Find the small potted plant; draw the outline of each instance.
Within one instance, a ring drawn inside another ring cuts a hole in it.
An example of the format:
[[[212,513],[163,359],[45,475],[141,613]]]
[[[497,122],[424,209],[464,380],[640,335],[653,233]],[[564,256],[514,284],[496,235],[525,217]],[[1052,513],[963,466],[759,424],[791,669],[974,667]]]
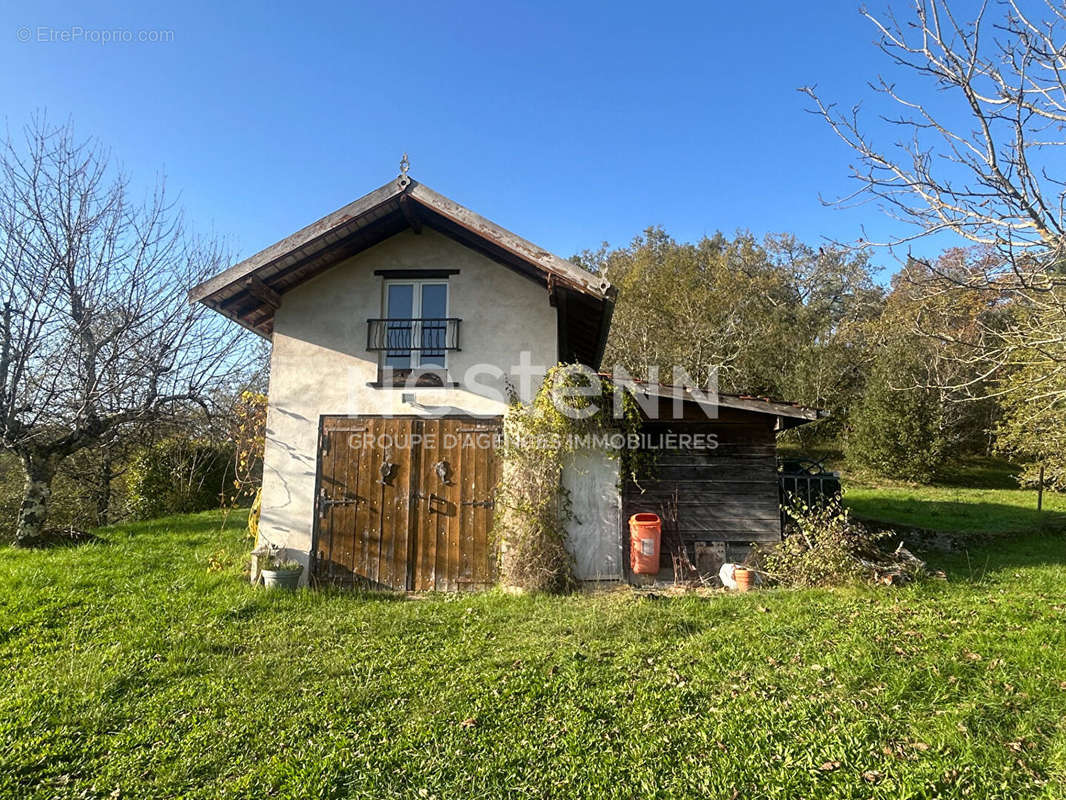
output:
[[[303,569],[302,564],[294,560],[282,560],[278,554],[272,553],[267,557],[266,563],[263,567],[261,573],[265,588],[296,589]]]

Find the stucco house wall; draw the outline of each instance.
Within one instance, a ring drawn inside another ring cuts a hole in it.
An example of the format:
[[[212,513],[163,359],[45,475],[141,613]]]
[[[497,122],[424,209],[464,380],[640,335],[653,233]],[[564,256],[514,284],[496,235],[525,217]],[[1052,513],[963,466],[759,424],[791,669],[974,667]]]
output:
[[[288,554],[307,565],[312,539],[319,418],[325,414],[399,414],[440,413],[442,407],[455,414],[500,415],[506,409],[507,385],[505,378],[481,373],[473,384],[465,379],[469,367],[483,364],[509,375],[523,350],[529,353],[529,363],[546,369],[558,359],[556,312],[542,286],[431,229],[418,234],[408,231],[395,235],[284,294],[283,301],[275,313],[264,466],[261,535],[267,542],[287,548]],[[373,273],[382,269],[439,269],[460,270],[449,278],[449,316],[461,318],[461,350],[448,353],[449,381],[459,381],[459,387],[403,389],[370,387],[378,375],[378,353],[367,351],[367,319],[383,317],[384,278]],[[524,391],[516,379],[513,387],[528,401],[540,384],[535,378]],[[418,405],[404,403],[403,394],[413,394]]]

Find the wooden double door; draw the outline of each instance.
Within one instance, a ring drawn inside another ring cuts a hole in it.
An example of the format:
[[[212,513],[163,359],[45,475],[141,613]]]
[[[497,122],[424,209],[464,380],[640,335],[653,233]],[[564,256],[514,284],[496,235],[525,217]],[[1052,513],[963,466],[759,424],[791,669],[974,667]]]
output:
[[[497,552],[492,535],[495,490],[499,467],[497,451],[501,429],[499,418],[447,417],[325,417],[321,419],[312,575],[315,584],[360,586],[393,590],[454,591],[487,588],[496,582]]]

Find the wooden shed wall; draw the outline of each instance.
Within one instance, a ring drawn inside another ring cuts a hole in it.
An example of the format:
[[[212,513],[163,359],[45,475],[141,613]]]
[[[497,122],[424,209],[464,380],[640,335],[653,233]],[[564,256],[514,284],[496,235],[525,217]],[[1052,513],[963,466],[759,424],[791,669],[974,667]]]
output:
[[[654,441],[671,432],[714,436],[717,446],[713,448],[648,449],[644,476],[626,482],[623,494],[625,519],[638,512],[654,512],[664,519],[664,535],[661,564],[664,569],[671,565],[671,555],[680,540],[692,559],[696,542],[724,543],[726,558],[741,559],[752,542],[779,541],[781,534],[774,417],[722,408],[720,418],[712,420],[647,421],[643,431]]]

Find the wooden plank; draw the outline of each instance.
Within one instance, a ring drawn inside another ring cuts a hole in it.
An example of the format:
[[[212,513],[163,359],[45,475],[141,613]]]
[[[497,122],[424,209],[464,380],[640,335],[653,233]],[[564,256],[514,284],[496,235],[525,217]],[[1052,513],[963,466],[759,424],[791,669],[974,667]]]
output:
[[[690,533],[706,531],[726,531],[734,533],[771,533],[780,531],[780,517],[755,519],[747,518],[726,518],[690,516],[678,519],[675,529],[683,533]],[[636,509],[634,513],[643,512],[657,513],[653,508]],[[698,538],[709,538],[704,535]]]
[[[493,510],[480,505],[472,507],[473,543],[473,553],[474,567],[472,578],[475,586],[484,587],[494,582],[496,561],[495,552],[491,544]],[[473,479],[470,483],[470,498],[472,502],[482,503],[496,495],[496,459],[495,442],[488,443],[479,438],[478,449],[474,459]],[[497,430],[495,426],[485,426],[495,436]]]
[[[731,461],[745,462],[760,461],[777,464],[773,448],[760,445],[739,444],[724,446],[713,449],[690,449],[651,451],[652,466],[697,463],[719,463]]]
[[[425,483],[424,479],[425,465],[431,455],[429,448],[424,443],[419,450],[419,462],[417,471],[412,479],[415,496],[413,504],[415,518],[413,522],[414,528],[414,590],[425,591],[430,588],[428,554],[430,543],[428,533],[429,508],[425,500]],[[435,431],[435,420],[427,419],[422,422],[423,442],[429,442]]]
[[[346,563],[345,558],[348,545],[349,532],[345,527],[343,516],[343,506],[336,503],[343,500],[345,495],[345,483],[346,453],[338,433],[335,429],[330,431],[329,444],[329,452],[332,462],[331,474],[333,479],[328,497],[331,502],[329,510],[329,524],[333,541],[331,560],[335,580],[343,582]]]
[[[391,589],[403,589],[405,581],[395,573],[395,555],[397,551],[397,513],[395,513],[395,489],[394,480],[399,474],[406,457],[402,443],[406,419],[384,419],[382,425],[382,435],[386,437],[389,444],[383,445],[381,462],[378,466],[377,478],[382,498],[382,548],[381,579],[382,585]],[[386,463],[392,467],[388,476],[382,474]]]
[[[768,530],[759,531],[729,530],[715,529],[703,529],[685,530],[678,532],[682,539],[687,544],[697,541],[713,541],[717,540],[729,542],[746,544],[754,542],[775,542],[780,541],[780,531]]]
[[[377,419],[367,419],[366,446],[360,448],[358,495],[366,498],[366,502],[359,505],[359,512],[357,516],[357,534],[360,538],[363,550],[363,569],[360,576],[365,583],[372,585],[377,584],[379,572],[378,566],[380,539],[379,533],[380,519],[380,500],[375,482],[377,471],[377,462],[380,456],[378,445],[381,429],[381,421]]]
[[[351,495],[356,501],[352,509],[350,525],[352,533],[352,562],[349,580],[354,585],[367,579],[367,548],[366,525],[367,517],[370,512],[370,501],[364,485],[364,477],[366,470],[364,466],[367,456],[363,438],[369,434],[369,420],[360,420],[357,426],[360,430],[351,432],[345,437],[349,452],[349,466],[345,473]]]
[[[371,482],[373,474],[372,462],[376,448],[374,441],[374,430],[373,421],[368,419],[364,427],[356,457],[356,471],[354,476],[357,496],[362,500],[356,507],[353,519],[353,530],[358,554],[353,576],[362,584],[369,584],[372,569],[370,532],[373,526],[374,506],[371,491]]]
[[[746,515],[771,516],[780,513],[776,494],[765,493],[745,495],[732,494],[726,495],[714,495],[699,493],[686,494],[686,487],[680,486],[676,498],[673,492],[647,492],[641,495],[626,496],[624,504],[626,508],[667,506],[675,507],[681,512],[689,512],[699,509],[711,509],[720,514],[737,517]]]
[[[763,462],[776,465],[775,453],[772,448],[752,445],[737,445],[708,450],[695,449],[687,450],[660,451],[652,455],[652,467],[671,465],[698,464]]]
[[[375,438],[374,455],[370,465],[371,496],[374,503],[374,525],[371,529],[373,540],[372,554],[373,570],[373,581],[379,588],[387,586],[385,582],[388,573],[387,562],[387,554],[384,530],[383,509],[385,497],[381,476],[381,465],[386,456],[385,449],[380,443],[383,439],[389,421],[385,419],[376,419],[373,428]]]
[[[408,573],[409,497],[410,470],[415,449],[412,444],[414,429],[414,420],[397,420],[397,429],[404,438],[404,445],[398,455],[397,468],[389,492],[391,496],[391,513],[393,518],[392,585],[399,590],[406,590],[408,583],[407,577]]]
[[[328,477],[329,466],[328,461],[328,451],[325,447],[325,441],[327,434],[325,428],[325,419],[320,422],[317,450],[317,481],[314,503],[314,532],[315,554],[313,578],[317,581],[326,582],[329,574],[329,562],[328,558],[331,547],[331,538],[328,521],[325,517],[324,492]]]
[[[437,464],[446,456],[445,439],[449,430],[448,420],[442,418],[438,423],[438,435],[433,452],[433,456],[426,470],[426,491],[432,498],[430,506],[435,545],[434,576],[434,590],[439,591],[448,591],[448,565],[449,553],[448,530],[446,512],[436,473]]]
[[[460,478],[463,466],[463,438],[460,430],[463,424],[462,420],[453,420],[450,426],[452,435],[447,448],[446,461],[450,468],[447,485],[441,484],[441,492],[448,499],[445,508],[449,547],[448,572],[448,591],[458,591],[461,572],[461,540],[463,533],[460,527],[460,499],[461,487]]]
[[[492,531],[495,514],[494,507],[486,505],[475,506],[476,538],[475,552],[480,574],[477,580],[477,585],[487,588],[496,582],[497,550]],[[499,477],[500,462],[496,446],[495,436],[499,433],[499,425],[487,426],[494,436],[480,452],[475,484],[476,499],[482,503],[493,500],[497,481]]]
[[[428,476],[432,471],[437,455],[441,425],[439,419],[426,420],[426,437],[423,447],[421,473],[419,484],[423,497],[420,501],[423,519],[420,527],[422,542],[422,564],[423,574],[420,589],[426,591],[435,589],[437,580],[437,538],[436,517],[430,500],[431,490],[431,483]]]
[[[354,573],[355,561],[355,521],[358,496],[350,489],[354,485],[352,471],[354,465],[357,469],[358,459],[358,452],[353,452],[347,431],[335,429],[331,434],[331,451],[335,456],[336,475],[340,478],[335,499],[342,504],[334,505],[333,525],[338,538],[336,554],[333,560],[339,581],[350,582]]]
[[[320,434],[319,450],[320,466],[320,490],[316,498],[316,516],[319,527],[318,551],[322,554],[322,558],[316,558],[316,572],[319,578],[327,582],[333,578],[333,530],[331,524],[330,506],[325,505],[329,498],[334,469],[334,455],[327,445],[330,434],[324,424]]]
[[[393,572],[394,536],[393,526],[395,520],[392,511],[392,493],[383,470],[386,464],[390,465],[394,474],[402,457],[396,444],[397,427],[395,419],[384,419],[382,423],[382,436],[388,438],[393,444],[383,444],[379,450],[377,482],[380,500],[381,512],[379,529],[380,533],[380,553],[378,569],[378,581],[383,587],[395,588]]]
[[[276,311],[281,305],[281,296],[274,290],[268,286],[257,276],[253,274],[245,282],[245,287],[251,295],[268,307],[272,311]]]
[[[421,234],[422,230],[422,222],[415,206],[406,196],[399,197],[399,205],[405,219],[415,234]]]
[[[476,440],[462,441],[459,450],[459,458],[454,479],[457,485],[457,500],[458,504],[456,521],[459,534],[459,567],[457,579],[461,588],[469,588],[474,581],[474,564],[477,537],[476,524],[476,509],[472,504],[475,500],[476,480],[478,465],[478,448]],[[462,427],[457,425],[457,433]]]
[[[486,575],[485,585],[489,586],[495,584],[497,577],[499,543],[494,538],[494,526],[496,515],[496,509],[494,504],[485,511],[485,519]],[[495,435],[501,433],[501,429],[498,425],[494,432],[494,438],[492,446],[487,453],[488,466],[486,479],[481,488],[484,497],[495,499],[496,489],[502,473],[502,464]]]
[[[436,591],[449,591],[449,568],[450,550],[447,501],[442,492],[436,472],[438,463],[447,457],[446,439],[450,426],[448,420],[441,420],[439,425],[440,435],[437,441],[433,460],[427,474],[427,488],[434,499],[432,503],[433,520],[436,538],[435,587]]]
[[[665,482],[652,485],[642,485],[643,491],[634,488],[624,494],[625,502],[639,502],[676,503],[680,506],[689,505],[733,505],[746,509],[752,505],[766,505],[776,509],[779,504],[779,494],[776,482],[762,482],[737,485],[743,490],[723,491],[723,482],[681,482]]]
[[[777,485],[776,480],[754,480],[745,482],[739,481],[714,481],[691,486],[690,496],[710,499],[734,496],[768,496],[772,493],[776,497]],[[675,488],[688,490],[689,484],[677,481],[654,484],[642,484],[644,492],[628,483],[625,490],[625,498],[653,496],[664,501],[673,496]]]
[[[780,531],[780,517],[755,519],[749,518],[725,518],[709,516],[705,517],[690,516],[677,519],[675,529],[682,532],[717,530],[736,532],[769,532]],[[635,509],[634,513],[640,513],[644,512],[657,513],[653,508]]]
[[[370,438],[372,434],[369,420],[362,420],[360,425],[361,431],[349,433],[350,464],[348,474],[349,486],[354,498],[358,501],[352,510],[351,520],[352,544],[353,553],[352,557],[351,578],[352,583],[365,582],[368,578],[368,543],[366,533],[371,505],[365,482],[367,472],[366,463],[369,459],[372,446]],[[358,437],[352,442],[351,436]]]
[[[663,515],[663,509],[676,509],[678,516],[682,518],[713,519],[775,519],[780,517],[780,512],[777,506],[761,504],[752,508],[738,502],[726,505],[691,503],[684,504],[663,503],[644,501],[635,501],[626,505],[626,519],[634,513],[649,512]]]
[[[419,530],[421,505],[417,498],[420,486],[421,459],[423,449],[420,445],[411,449],[411,460],[408,469],[407,494],[407,519],[405,585],[408,590],[416,589],[419,575],[418,564]],[[412,420],[411,435],[422,437],[424,433],[424,420]]]
[[[656,470],[654,479],[661,483],[669,481],[680,482],[698,481],[717,482],[777,482],[777,474],[772,465],[754,465],[743,468],[733,465],[693,464],[691,465],[661,467]]]
[[[416,591],[424,591],[424,549],[425,541],[424,530],[426,511],[425,504],[420,498],[423,484],[422,475],[426,454],[424,445],[420,445],[413,455],[409,481],[410,489],[409,545],[410,561],[409,571],[410,575],[409,588]],[[418,420],[417,428],[423,439],[430,433],[432,420]]]
[[[760,440],[765,441],[773,441],[773,430],[771,425],[761,419],[753,422],[745,420],[720,418],[716,419],[703,418],[702,414],[692,419],[675,420],[669,418],[670,404],[666,404],[667,415],[659,419],[647,419],[641,428],[644,432],[654,434],[665,432],[672,432],[676,434],[716,434],[724,440],[733,437],[741,437],[748,441]]]
[[[391,427],[395,431],[396,443],[393,459],[395,465],[389,486],[385,487],[386,500],[385,511],[389,518],[389,586],[400,591],[406,589],[406,545],[407,541],[406,524],[406,503],[403,489],[407,486],[411,454],[411,432],[412,422],[408,419],[394,419]]]

